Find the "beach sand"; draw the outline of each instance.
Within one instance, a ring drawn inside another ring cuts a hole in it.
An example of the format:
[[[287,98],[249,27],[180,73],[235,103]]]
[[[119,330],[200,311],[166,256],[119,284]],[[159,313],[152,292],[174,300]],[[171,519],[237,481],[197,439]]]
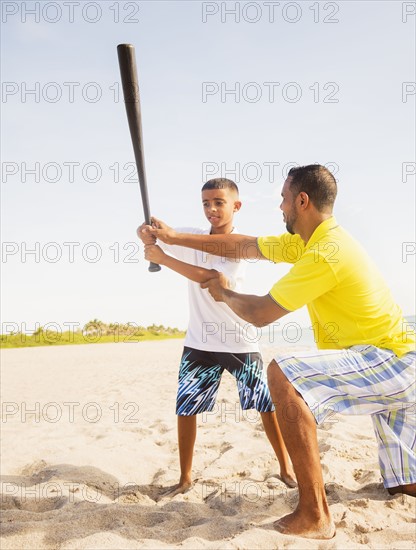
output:
[[[179,476],[177,450],[175,404],[178,364],[183,343],[181,339],[155,342],[29,348],[2,350],[2,440],[1,447],[2,487],[2,549],[101,549],[175,548],[188,549],[347,549],[370,548],[409,549],[415,547],[415,499],[401,496],[390,497],[382,486],[377,459],[377,450],[370,417],[333,417],[318,432],[324,474],[331,511],[337,526],[337,536],[329,541],[313,541],[275,533],[272,522],[295,508],[297,500],[297,489],[289,489],[279,480],[277,463],[255,410],[243,413],[239,406],[234,379],[226,373],[223,378],[215,412],[199,416],[194,463],[195,486],[187,493],[170,499],[160,498],[164,488],[177,483]],[[271,360],[272,349],[263,353],[266,364]]]

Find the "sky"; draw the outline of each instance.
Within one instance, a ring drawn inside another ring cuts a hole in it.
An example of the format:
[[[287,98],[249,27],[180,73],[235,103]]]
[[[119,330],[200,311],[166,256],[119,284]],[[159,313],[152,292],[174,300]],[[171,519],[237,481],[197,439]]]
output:
[[[203,182],[213,177],[229,177],[238,183],[243,205],[234,222],[240,233],[259,236],[285,232],[279,204],[282,184],[291,165],[326,164],[336,176],[339,188],[335,209],[336,220],[363,244],[380,269],[405,315],[415,314],[415,3],[398,1],[298,2],[227,2],[171,1],[105,2],[2,2],[1,7],[1,124],[2,280],[1,333],[17,327],[25,333],[50,322],[62,328],[96,318],[106,322],[168,325],[187,328],[187,281],[165,268],[159,273],[149,273],[135,232],[143,217],[132,148],[121,91],[116,45],[123,42],[135,45],[142,105],[145,158],[152,214],[175,227],[208,227],[202,211],[200,191]],[[264,295],[290,267],[258,261],[248,266],[245,293]],[[307,328],[308,318],[304,308],[286,319]]]

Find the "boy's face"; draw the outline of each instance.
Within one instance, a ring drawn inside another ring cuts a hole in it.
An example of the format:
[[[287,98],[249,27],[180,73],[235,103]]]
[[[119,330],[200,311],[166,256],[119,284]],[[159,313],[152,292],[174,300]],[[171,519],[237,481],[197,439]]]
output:
[[[217,230],[228,225],[232,225],[234,213],[240,209],[241,203],[238,199],[237,193],[228,189],[214,189],[210,190],[202,190],[202,202],[205,215],[212,227]]]

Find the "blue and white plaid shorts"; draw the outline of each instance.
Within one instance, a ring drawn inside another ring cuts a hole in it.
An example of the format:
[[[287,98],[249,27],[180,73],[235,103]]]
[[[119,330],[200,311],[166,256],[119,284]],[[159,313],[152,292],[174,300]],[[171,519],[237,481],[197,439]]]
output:
[[[310,352],[298,352],[293,355],[276,355],[274,358],[284,373],[309,406],[318,424],[332,411],[344,414],[369,414],[409,407],[415,404],[415,372],[416,352],[411,352],[399,358],[392,351],[368,345],[357,345],[345,350],[322,350]]]
[[[392,487],[416,482],[416,459],[415,452],[416,432],[415,428],[416,410],[415,380],[416,360],[416,352],[410,352],[399,358],[390,350],[368,345],[357,345],[345,350],[321,350],[310,352],[295,352],[295,354],[277,354],[274,359],[293,386],[300,393],[310,409],[318,424],[322,423],[328,414],[334,413],[360,415],[372,415],[373,424],[379,447],[379,462],[385,486]]]

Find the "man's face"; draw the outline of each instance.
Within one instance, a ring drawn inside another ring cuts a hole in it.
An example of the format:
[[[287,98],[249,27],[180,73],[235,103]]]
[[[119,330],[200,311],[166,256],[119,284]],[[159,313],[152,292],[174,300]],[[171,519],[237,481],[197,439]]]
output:
[[[217,229],[227,224],[232,223],[234,212],[238,211],[241,205],[241,204],[236,193],[228,189],[213,189],[202,191],[202,202],[205,215],[212,227]]]
[[[282,200],[280,207],[283,213],[283,221],[285,222],[287,231],[292,234],[295,234],[295,227],[298,217],[298,215],[295,204],[295,199],[289,187],[291,178],[287,178],[283,186],[281,194]]]

